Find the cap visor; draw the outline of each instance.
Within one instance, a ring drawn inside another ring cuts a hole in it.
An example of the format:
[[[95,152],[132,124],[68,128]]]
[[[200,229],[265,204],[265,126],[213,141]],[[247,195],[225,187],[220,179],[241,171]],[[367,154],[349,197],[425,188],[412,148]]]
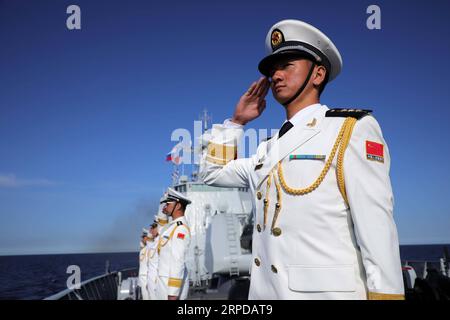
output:
[[[298,59],[302,58],[310,60],[314,60],[312,56],[304,52],[296,50],[286,50],[267,56],[261,60],[258,66],[259,71],[266,77],[271,77],[271,70],[275,64],[282,60],[287,59]]]

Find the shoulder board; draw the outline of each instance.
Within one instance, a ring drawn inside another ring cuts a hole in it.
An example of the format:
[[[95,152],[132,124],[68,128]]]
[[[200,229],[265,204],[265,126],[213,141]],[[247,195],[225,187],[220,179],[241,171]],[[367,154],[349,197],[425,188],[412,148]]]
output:
[[[177,226],[183,225],[183,222],[181,221],[177,221]]]
[[[336,109],[331,109],[327,111],[325,117],[352,117],[358,119],[358,120],[368,115],[372,112],[372,110],[362,109],[350,109],[334,108]]]

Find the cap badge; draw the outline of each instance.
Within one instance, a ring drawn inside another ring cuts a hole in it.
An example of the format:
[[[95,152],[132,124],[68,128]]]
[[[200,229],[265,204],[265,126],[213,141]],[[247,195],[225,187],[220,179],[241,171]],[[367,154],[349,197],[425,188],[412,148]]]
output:
[[[277,29],[274,29],[271,35],[271,42],[272,48],[279,46],[284,40],[284,37],[281,31]]]

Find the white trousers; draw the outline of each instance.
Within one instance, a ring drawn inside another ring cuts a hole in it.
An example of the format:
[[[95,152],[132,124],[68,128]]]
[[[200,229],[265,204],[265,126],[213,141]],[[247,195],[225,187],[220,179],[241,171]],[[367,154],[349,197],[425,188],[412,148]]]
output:
[[[156,296],[157,300],[168,300],[168,277],[158,276],[156,286]],[[187,298],[189,289],[189,281],[187,277],[185,277],[182,284],[181,291],[179,296],[179,300],[184,300]]]
[[[149,293],[147,289],[147,275],[139,275],[139,285],[141,289],[142,297],[143,300],[149,300]]]
[[[147,288],[150,300],[158,300],[156,293],[157,289],[157,279],[158,277],[156,269],[154,272],[149,271],[147,279]]]

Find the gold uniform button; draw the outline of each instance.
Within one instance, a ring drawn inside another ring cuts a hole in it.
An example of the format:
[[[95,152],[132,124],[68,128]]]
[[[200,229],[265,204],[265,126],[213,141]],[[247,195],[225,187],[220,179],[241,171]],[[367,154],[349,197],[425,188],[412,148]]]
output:
[[[257,231],[260,232],[261,232],[261,225],[259,224],[257,224]]]
[[[273,235],[277,237],[281,235],[282,232],[280,228],[277,227],[272,230]]]
[[[271,269],[273,273],[277,273],[278,272],[277,268],[273,265],[271,265]]]
[[[258,266],[259,268],[260,264],[260,260],[257,258],[255,258],[254,261],[257,267]]]
[[[257,199],[260,200],[261,200],[262,196],[262,194],[259,190],[257,193]]]

